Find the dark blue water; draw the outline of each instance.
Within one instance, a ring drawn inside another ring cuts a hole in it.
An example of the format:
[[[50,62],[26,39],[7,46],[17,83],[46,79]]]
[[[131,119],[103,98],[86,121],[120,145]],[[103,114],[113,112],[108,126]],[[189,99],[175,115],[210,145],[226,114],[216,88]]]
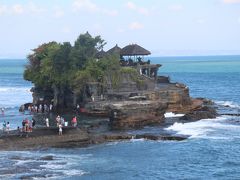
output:
[[[76,149],[51,149],[36,151],[8,152],[0,152],[0,178],[7,178],[14,179],[28,176],[43,177],[57,179],[165,179],[239,179],[240,175],[240,156],[239,152],[240,146],[240,118],[232,116],[221,116],[215,119],[208,119],[184,124],[176,123],[165,130],[173,133],[190,135],[190,138],[181,142],[170,142],[137,140],[122,142],[97,145],[88,148]],[[164,75],[169,75],[173,81],[183,82],[189,86],[192,97],[206,97],[214,100],[219,106],[228,105],[230,111],[238,111],[240,107],[240,56],[217,56],[215,57],[173,57],[151,58],[152,62],[159,63],[163,65],[160,69],[159,74]],[[16,85],[16,87],[8,85],[15,88],[19,86],[28,89],[31,85],[25,82],[21,78],[21,72],[16,76],[4,72],[0,74],[0,78],[9,79],[9,84],[14,84],[15,80],[22,83]],[[52,155],[55,159],[51,161],[40,160],[47,155]],[[32,97],[23,90],[19,95],[23,97]],[[25,98],[22,98],[22,102],[18,101],[14,104],[26,102]],[[9,110],[5,113],[14,113],[14,108]],[[2,83],[0,88],[5,88]],[[1,123],[4,117],[1,117],[0,121]],[[0,97],[0,101],[5,102]],[[153,131],[158,131],[157,127]],[[14,62],[8,66],[14,65]],[[219,111],[221,114],[221,107]]]

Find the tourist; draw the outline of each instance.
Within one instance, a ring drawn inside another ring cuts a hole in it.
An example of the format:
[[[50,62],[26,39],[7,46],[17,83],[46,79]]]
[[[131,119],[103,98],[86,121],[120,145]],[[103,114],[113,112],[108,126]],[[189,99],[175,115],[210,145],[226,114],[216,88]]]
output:
[[[62,135],[62,125],[60,123],[58,127],[59,127],[59,135]]]
[[[46,127],[49,127],[49,119],[47,118],[45,119]]]
[[[44,113],[47,113],[48,111],[48,107],[45,103],[44,105]]]
[[[60,123],[63,127],[65,123],[65,121],[63,117],[62,116],[60,119]]]
[[[30,113],[32,108],[30,104],[28,107],[28,110]]]
[[[76,107],[76,112],[78,113],[80,110],[80,105],[78,103]]]
[[[74,116],[71,122],[73,127],[77,127],[77,120],[76,116]]]
[[[60,123],[60,117],[59,114],[56,118],[56,122],[57,126],[58,127]]]
[[[51,103],[49,107],[50,113],[52,111],[53,105]]]
[[[29,132],[29,121],[26,117],[25,122],[25,132]]]
[[[21,133],[21,130],[19,126],[17,128],[18,133]]]
[[[42,104],[40,104],[39,107],[38,112],[41,113],[42,113]]]
[[[32,119],[32,127],[34,128],[36,123],[35,119]]]
[[[2,106],[1,110],[3,116],[4,114],[4,108]]]
[[[96,101],[95,100],[94,95],[91,96],[92,102]]]
[[[30,120],[29,123],[29,132],[32,132],[32,120]]]
[[[3,132],[7,131],[6,130],[6,121],[4,121],[3,124]]]
[[[10,123],[8,121],[6,125],[6,130],[9,135],[10,127]]]
[[[32,110],[32,111],[36,113],[38,111],[38,107],[35,105],[33,105]]]
[[[22,122],[22,131],[25,132],[26,131],[25,124],[26,123],[24,119]]]

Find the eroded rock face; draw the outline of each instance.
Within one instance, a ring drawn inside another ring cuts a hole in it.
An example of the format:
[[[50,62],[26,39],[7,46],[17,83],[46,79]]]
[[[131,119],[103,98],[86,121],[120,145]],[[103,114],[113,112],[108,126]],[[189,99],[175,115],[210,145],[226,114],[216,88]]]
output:
[[[111,105],[110,106],[110,127],[113,129],[120,129],[139,128],[148,125],[158,124],[164,121],[164,114],[167,108],[167,104],[165,103],[158,102],[154,101],[126,101],[119,103],[115,103]]]
[[[216,111],[213,107],[205,106],[204,106],[200,108],[195,110],[188,113],[182,117],[181,116],[180,120],[195,121],[202,119],[211,119],[216,118],[217,114],[218,115]]]
[[[158,101],[168,103],[168,111],[171,112],[181,112],[188,111],[190,106],[192,105],[192,101],[189,95],[189,89],[185,85],[176,83],[169,83],[167,84],[159,84],[157,89],[154,91],[150,92],[150,91],[145,94],[149,100]]]

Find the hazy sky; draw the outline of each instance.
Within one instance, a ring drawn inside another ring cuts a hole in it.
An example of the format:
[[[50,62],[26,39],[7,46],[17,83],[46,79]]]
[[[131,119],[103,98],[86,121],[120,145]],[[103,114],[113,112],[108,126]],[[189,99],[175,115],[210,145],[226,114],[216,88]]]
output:
[[[54,41],[62,42],[67,41],[74,42],[80,33],[84,33],[88,30],[91,35],[100,35],[108,42],[104,50],[107,50],[117,44],[121,47],[132,43],[136,43],[151,51],[153,56],[180,55],[202,55],[225,54],[240,54],[240,0],[0,0],[0,57],[16,58],[21,58],[30,53],[32,49],[45,42]]]

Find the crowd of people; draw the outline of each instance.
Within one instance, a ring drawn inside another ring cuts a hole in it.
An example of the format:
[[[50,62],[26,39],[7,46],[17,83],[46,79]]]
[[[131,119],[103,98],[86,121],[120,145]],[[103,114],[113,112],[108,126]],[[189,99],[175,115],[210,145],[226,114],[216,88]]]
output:
[[[27,118],[23,120],[22,123],[22,128],[21,130],[18,126],[18,130],[22,132],[28,132],[26,133],[31,132],[33,131],[31,130],[35,127],[36,121],[34,119],[30,120]]]
[[[22,133],[26,133],[28,137],[28,133],[33,131],[34,126],[35,128],[36,123],[35,119],[30,120],[27,118],[26,118],[22,120],[22,127],[17,127],[18,132],[22,135]],[[50,105],[44,104],[41,104],[37,105],[29,105],[28,107],[28,111],[32,112],[41,113],[50,113],[52,110],[53,106],[51,103]],[[62,117],[59,115],[57,115],[55,120],[56,122],[56,124],[59,130],[59,135],[62,135],[63,129],[63,127],[65,127],[69,126],[67,121]],[[3,131],[3,132],[7,132],[9,135],[10,129],[10,122],[8,122],[4,121],[2,125]],[[71,126],[73,127],[77,127],[77,118],[78,117],[74,116],[71,121]],[[47,118],[44,118],[46,127],[49,128],[50,126],[50,120],[47,116]],[[1,108],[1,111],[4,116],[4,110],[5,109]],[[80,108],[79,106],[78,104],[78,108]]]
[[[30,119],[26,118],[24,120],[23,118],[22,125],[21,129],[18,125],[17,129],[19,133],[25,133],[29,134],[27,133],[32,132],[32,130],[35,126],[36,122],[33,118],[33,120],[28,120]],[[7,122],[5,120],[2,125],[3,131],[4,133],[5,131],[8,135],[10,131],[10,122],[5,123]]]
[[[56,125],[59,129],[59,135],[62,135],[63,129],[63,127],[67,127],[68,125],[68,121],[64,121],[66,120],[62,117],[58,115],[56,118]],[[77,127],[77,118],[78,117],[74,116],[71,121],[72,128],[73,127]],[[49,127],[49,120],[50,119],[46,118],[46,127]]]
[[[47,113],[52,112],[53,108],[53,105],[52,104],[46,105],[48,104],[40,104],[38,105],[30,105],[28,106],[28,110],[29,112],[42,113]]]

